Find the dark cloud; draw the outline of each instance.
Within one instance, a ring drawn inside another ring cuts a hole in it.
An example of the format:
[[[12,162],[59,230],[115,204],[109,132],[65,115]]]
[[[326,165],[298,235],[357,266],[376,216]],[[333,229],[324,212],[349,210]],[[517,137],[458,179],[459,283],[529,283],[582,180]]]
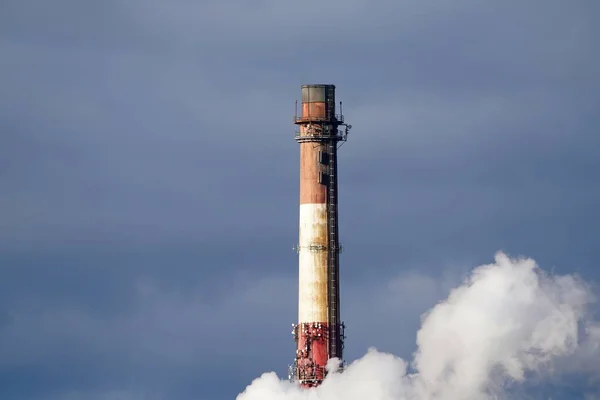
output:
[[[297,151],[291,121],[300,83],[335,82],[353,132],[340,154],[344,314],[349,326],[348,355],[357,357],[371,344],[406,356],[412,351],[420,314],[439,301],[470,267],[489,260],[498,249],[534,257],[545,268],[600,281],[596,267],[600,191],[597,186],[599,58],[595,49],[597,5],[594,1],[509,1],[485,6],[475,1],[304,2],[293,5],[281,2],[156,1],[106,2],[56,1],[44,6],[35,1],[7,0],[0,7],[1,86],[0,99],[0,348],[0,397],[8,399],[135,398],[231,398],[262,371],[276,369],[283,374],[294,350],[288,329],[295,318],[297,260],[292,250],[297,238]]]

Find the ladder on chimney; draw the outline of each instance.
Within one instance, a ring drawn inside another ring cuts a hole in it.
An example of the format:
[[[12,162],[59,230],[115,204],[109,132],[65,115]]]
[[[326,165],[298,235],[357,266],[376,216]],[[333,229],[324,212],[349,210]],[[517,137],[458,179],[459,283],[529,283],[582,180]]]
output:
[[[339,310],[339,244],[337,218],[338,205],[337,186],[337,138],[331,138],[327,141],[328,165],[327,169],[328,179],[328,202],[327,206],[328,226],[328,266],[329,284],[328,291],[329,327],[330,331],[329,340],[329,357],[332,358],[336,357],[341,358],[341,354]],[[330,127],[329,135],[333,136],[337,130],[336,124]]]

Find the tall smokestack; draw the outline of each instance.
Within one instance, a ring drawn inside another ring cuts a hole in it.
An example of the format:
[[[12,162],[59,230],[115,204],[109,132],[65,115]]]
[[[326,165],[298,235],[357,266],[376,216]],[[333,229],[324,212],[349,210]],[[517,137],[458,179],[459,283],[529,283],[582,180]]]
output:
[[[294,326],[293,334],[297,345],[295,362],[290,368],[290,379],[297,381],[304,387],[318,386],[327,374],[325,368],[329,359],[336,358],[342,360],[344,325],[340,320],[339,269],[339,258],[340,248],[338,230],[338,193],[337,152],[339,143],[346,140],[350,125],[345,124],[341,110],[336,115],[335,85],[302,85],[301,115],[296,114],[294,122],[300,127],[295,139],[300,145],[300,192],[299,241],[297,249],[299,256],[299,295],[298,324]]]

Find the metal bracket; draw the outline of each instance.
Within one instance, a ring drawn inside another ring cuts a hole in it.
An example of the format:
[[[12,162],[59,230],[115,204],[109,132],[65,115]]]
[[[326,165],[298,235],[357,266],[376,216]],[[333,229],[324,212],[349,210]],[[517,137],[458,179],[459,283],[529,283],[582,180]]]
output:
[[[315,252],[326,251],[328,250],[328,246],[323,245],[311,244],[307,246],[303,246],[297,245],[293,246],[292,249],[294,252],[299,253],[300,250],[305,249],[310,250],[308,251]],[[341,243],[338,248],[338,253],[342,253],[343,251],[343,247]]]
[[[327,251],[328,247],[324,245],[315,244],[311,244],[306,246],[294,245],[293,250],[299,254],[300,250],[305,250],[303,249],[313,252],[318,252]]]

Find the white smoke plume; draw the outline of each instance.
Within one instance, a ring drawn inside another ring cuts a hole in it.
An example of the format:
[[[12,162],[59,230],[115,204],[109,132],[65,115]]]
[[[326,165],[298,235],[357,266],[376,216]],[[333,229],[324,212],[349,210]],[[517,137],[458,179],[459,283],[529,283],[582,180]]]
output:
[[[476,268],[462,285],[451,292],[448,298],[423,315],[421,328],[417,334],[417,349],[411,364],[395,356],[372,349],[364,356],[350,364],[343,372],[332,372],[319,387],[306,390],[278,378],[275,373],[266,373],[251,383],[236,400],[442,400],[501,399],[507,396],[507,390],[531,378],[537,381],[560,373],[562,366],[585,366],[586,372],[579,369],[578,373],[597,373],[600,369],[599,357],[600,327],[588,314],[595,297],[588,285],[573,275],[553,276],[543,272],[532,259],[512,259],[503,253],[497,253],[494,263]]]

